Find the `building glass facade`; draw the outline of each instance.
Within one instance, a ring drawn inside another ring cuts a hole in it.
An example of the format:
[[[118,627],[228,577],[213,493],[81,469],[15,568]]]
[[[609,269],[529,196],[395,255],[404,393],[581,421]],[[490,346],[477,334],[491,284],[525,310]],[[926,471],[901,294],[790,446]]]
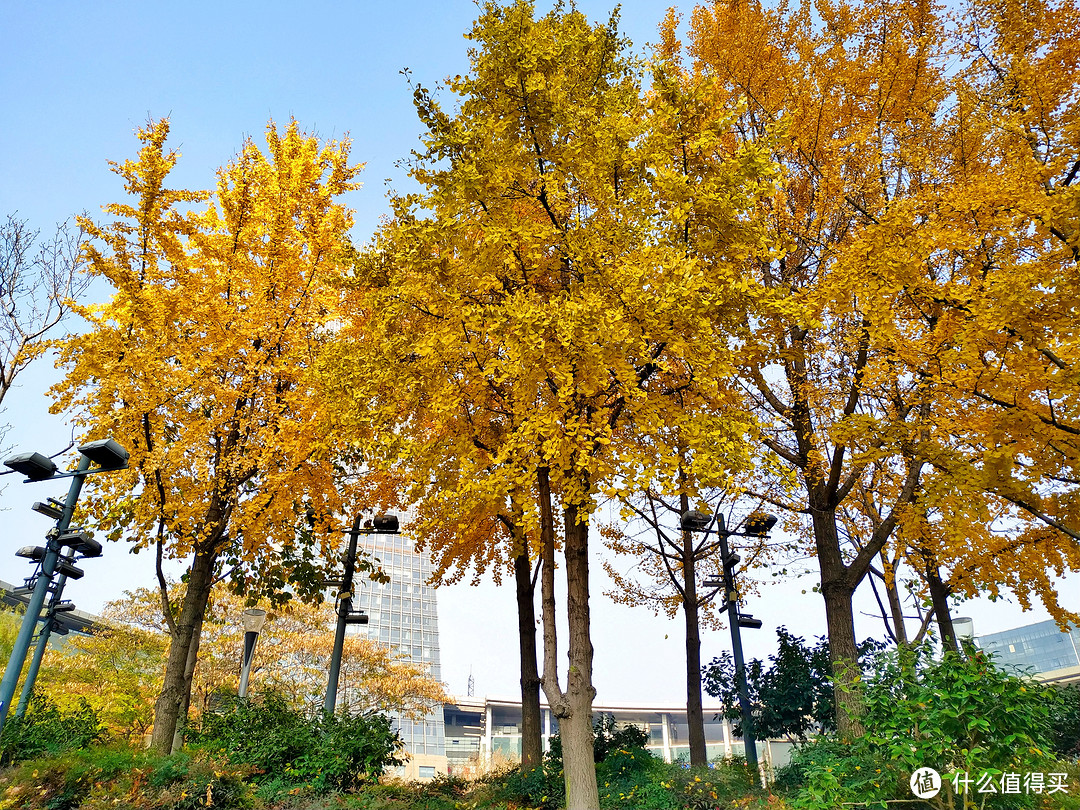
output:
[[[978,637],[979,646],[985,651],[994,655],[994,660],[1004,668],[1030,675],[1036,675],[1080,665],[1080,628],[1071,625],[1068,632],[1062,633],[1053,619],[1010,630]]]
[[[444,707],[448,773],[473,777],[489,768],[521,760],[521,708],[519,702],[490,698],[459,697]],[[668,762],[689,762],[689,734],[685,707],[593,707],[593,721],[603,718],[613,720],[617,730],[633,724],[647,734],[646,748],[658,758]],[[744,755],[743,741],[733,735],[730,724],[713,719],[720,708],[706,708],[705,736],[707,757],[711,761],[725,757]],[[774,768],[788,763],[792,744],[785,741],[758,741],[758,754]],[[558,732],[558,722],[548,707],[541,703],[541,733],[543,750],[548,750],[550,737]]]
[[[360,542],[390,578],[390,582],[383,584],[364,580],[354,600],[354,608],[366,612],[370,619],[368,625],[352,625],[353,632],[391,648],[415,665],[425,669],[432,678],[441,682],[441,674],[436,599],[434,589],[426,583],[431,574],[430,561],[417,552],[412,541],[403,535],[383,534],[361,535]],[[441,704],[425,718],[417,720],[394,716],[395,723],[410,753],[445,756],[444,721]]]

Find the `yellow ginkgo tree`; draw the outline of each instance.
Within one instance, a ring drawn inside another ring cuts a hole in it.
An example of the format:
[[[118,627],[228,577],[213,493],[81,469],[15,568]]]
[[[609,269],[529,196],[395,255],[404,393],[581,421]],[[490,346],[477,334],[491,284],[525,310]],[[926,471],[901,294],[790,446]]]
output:
[[[765,452],[796,474],[797,491],[768,493],[794,514],[806,514],[807,547],[818,559],[842,735],[858,735],[860,706],[851,596],[888,542],[910,543],[921,562],[959,571],[971,590],[1018,586],[1022,600],[1034,589],[1053,610],[1051,575],[1077,566],[1077,393],[1075,311],[1077,296],[1077,57],[1075,3],[976,0],[949,11],[932,2],[899,3],[894,0],[824,0],[766,5],[753,1],[712,3],[692,13],[690,43],[694,72],[716,77],[731,99],[744,99],[738,131],[750,135],[779,122],[786,128],[775,154],[784,169],[783,189],[762,208],[784,251],[772,261],[746,265],[748,274],[768,293],[747,321],[743,372]],[[864,514],[865,537],[846,548],[837,521],[871,487],[876,501]],[[996,565],[1003,548],[993,537],[1004,529],[1032,533],[1022,555]],[[991,524],[1002,503],[1013,505],[1009,523]],[[886,487],[874,484],[882,469],[888,473]],[[674,26],[668,23],[666,37],[674,48]]]
[[[450,80],[445,89],[456,97],[453,114],[422,88],[415,91],[427,149],[412,164],[422,192],[395,202],[394,216],[358,265],[350,323],[324,363],[324,377],[339,402],[343,434],[368,445],[370,453],[411,471],[413,500],[456,502],[464,514],[480,503],[478,514],[517,513],[521,527],[536,543],[542,562],[543,689],[561,728],[568,807],[598,807],[591,724],[593,651],[589,621],[589,529],[601,496],[675,471],[679,454],[661,438],[678,425],[702,467],[735,457],[740,423],[723,408],[733,400],[730,328],[742,309],[738,263],[766,242],[746,214],[757,195],[771,186],[771,163],[758,147],[738,145],[725,110],[699,128],[691,143],[679,144],[677,110],[651,109],[641,86],[642,66],[631,58],[614,19],[592,26],[580,12],[560,8],[538,19],[530,2],[507,4],[485,3],[471,34],[470,73]],[[555,590],[556,530],[567,583],[568,668],[559,673]],[[699,187],[707,222],[690,228],[710,240],[709,262],[689,254],[680,238],[691,208],[686,199]],[[671,394],[675,388],[692,388],[702,408],[683,409]],[[461,555],[477,553],[470,542],[461,543]],[[685,150],[693,155],[694,170],[686,171]],[[457,523],[464,541],[468,524]]]
[[[234,160],[220,171],[214,192],[173,191],[166,182],[178,156],[164,146],[170,125],[162,119],[139,131],[139,158],[114,165],[131,200],[105,207],[113,222],[80,221],[90,238],[85,247],[89,271],[109,282],[115,292],[107,303],[78,309],[91,328],[67,341],[60,358],[68,375],[55,389],[55,411],[70,409],[87,438],[112,436],[132,453],[128,471],[97,479],[85,503],[94,524],[115,540],[127,537],[134,549],[154,552],[170,642],[162,692],[155,707],[153,741],[159,751],[171,748],[178,719],[186,709],[199,630],[213,583],[224,578],[245,590],[280,585],[282,559],[311,563],[304,543],[325,554],[336,546],[327,517],[317,517],[310,528],[303,515],[330,516],[350,502],[357,484],[343,476],[321,418],[322,405],[307,377],[314,357],[338,308],[337,277],[350,249],[346,236],[352,217],[339,198],[356,186],[347,142],[322,143],[292,122],[283,130],[268,124],[264,148],[248,140]],[[165,558],[186,560],[186,594],[176,611],[170,606],[162,564]]]

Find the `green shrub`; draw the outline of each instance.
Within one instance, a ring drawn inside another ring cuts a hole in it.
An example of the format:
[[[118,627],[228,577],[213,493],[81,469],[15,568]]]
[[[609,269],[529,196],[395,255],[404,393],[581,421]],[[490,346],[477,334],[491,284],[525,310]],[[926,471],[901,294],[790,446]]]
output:
[[[105,734],[96,713],[84,700],[80,700],[78,708],[65,713],[41,693],[35,692],[30,699],[26,713],[21,717],[11,716],[5,724],[0,742],[0,765],[8,765],[44,754],[58,754],[65,751],[83,748],[104,738]]]
[[[0,807],[17,810],[191,810],[210,808],[241,810],[259,806],[246,782],[250,769],[232,767],[225,759],[200,752],[163,757],[148,751],[131,749],[124,746],[96,747],[28,760],[0,775]]]
[[[714,810],[719,807],[730,807],[735,801],[745,808],[747,799],[761,793],[743,760],[726,760],[708,768],[689,769],[677,763],[668,764],[653,756],[645,747],[647,736],[641,729],[631,726],[616,731],[613,721],[606,719],[594,723],[597,780],[601,807],[607,810]],[[470,799],[480,803],[462,805],[469,807],[487,807],[499,802],[543,810],[554,810],[563,806],[565,799],[561,752],[558,737],[553,737],[549,753],[542,766],[527,772],[514,768],[485,778],[486,789],[470,795]]]
[[[386,766],[400,764],[402,744],[387,717],[376,714],[341,714],[328,717],[321,714],[310,716],[291,708],[281,696],[271,693],[258,700],[236,699],[218,711],[204,713],[199,728],[189,731],[188,738],[194,745],[226,754],[231,761],[248,765],[282,786],[306,785],[316,793],[348,789],[377,779]]]
[[[325,718],[319,715],[313,723],[316,740],[308,752],[293,764],[297,775],[310,782],[319,793],[333,789],[344,790],[366,782],[376,781],[387,766],[403,764],[403,745],[396,731],[392,731],[389,717],[377,714],[352,714],[344,713]]]
[[[1080,758],[1080,684],[1073,683],[1066,685],[1055,685],[1050,690],[1054,698],[1051,709],[1051,733],[1053,749],[1058,756],[1065,759],[1073,759]]]
[[[525,772],[517,767],[511,767],[506,770],[486,775],[479,781],[480,793],[487,799],[488,803],[503,802],[510,802],[541,810],[558,810],[565,802],[565,786],[561,764],[546,756],[542,765]]]
[[[928,648],[880,656],[875,674],[863,685],[865,735],[847,744],[825,737],[797,750],[790,765],[779,773],[779,783],[795,788],[792,805],[801,808],[834,808],[846,803],[885,808],[889,800],[911,800],[909,778],[916,769],[929,766],[938,771],[946,784],[954,774],[968,774],[974,780],[982,774],[1053,772],[1056,768],[1049,751],[1051,697],[1044,688],[995,668],[986,654],[976,651],[969,657],[947,654],[939,661],[931,660]],[[994,807],[1032,807],[1035,796],[997,794]],[[929,801],[929,806],[952,799],[953,785],[945,784],[938,798]]]

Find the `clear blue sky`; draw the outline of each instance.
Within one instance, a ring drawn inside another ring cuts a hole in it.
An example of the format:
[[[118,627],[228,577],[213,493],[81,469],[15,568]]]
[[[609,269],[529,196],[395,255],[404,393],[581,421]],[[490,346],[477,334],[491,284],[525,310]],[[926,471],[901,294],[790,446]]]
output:
[[[363,188],[348,199],[356,213],[355,241],[365,242],[386,210],[386,179],[404,189],[406,172],[395,166],[417,143],[420,128],[401,69],[408,67],[414,80],[429,87],[467,68],[465,34],[478,10],[472,2],[259,2],[175,3],[54,0],[44,3],[14,1],[0,4],[4,46],[0,51],[0,216],[15,212],[43,231],[81,211],[99,217],[101,205],[121,199],[122,186],[106,165],[135,155],[134,130],[150,118],[171,117],[171,145],[182,153],[173,184],[194,189],[212,186],[214,169],[231,159],[245,136],[259,137],[268,119],[284,123],[291,117],[325,137],[352,137],[354,160],[366,163]],[[638,701],[678,702],[684,699],[683,625],[609,603],[600,594],[609,584],[594,555],[596,678],[599,702]],[[458,586],[439,591],[443,675],[452,690],[463,693],[471,667],[480,693],[514,695],[517,691],[515,606],[512,588]],[[45,389],[57,377],[46,359],[30,371],[11,394],[0,420],[12,425],[7,444],[51,453],[65,445],[70,432],[62,419],[48,417]],[[773,650],[778,623],[808,637],[825,632],[822,601],[805,581],[767,588],[748,608],[765,622],[765,630],[746,633],[749,654],[765,657]],[[29,511],[30,501],[61,494],[56,484],[23,484],[12,475],[0,479],[0,579],[17,583],[27,572],[28,564],[12,555],[18,546],[39,542],[49,522]],[[84,609],[95,610],[125,589],[152,584],[152,561],[110,544],[103,559],[85,562],[86,576],[67,592]],[[639,51],[653,37],[666,4],[635,1],[622,3],[622,28]],[[957,613],[975,616],[977,632],[991,632],[1046,618],[1042,611],[1022,616],[1013,604],[962,607]],[[726,633],[703,633],[704,660],[729,647]],[[576,5],[594,20],[607,18],[612,6],[595,0],[582,0]],[[880,634],[880,622],[859,618],[860,635]],[[1073,577],[1071,607],[1080,609]]]

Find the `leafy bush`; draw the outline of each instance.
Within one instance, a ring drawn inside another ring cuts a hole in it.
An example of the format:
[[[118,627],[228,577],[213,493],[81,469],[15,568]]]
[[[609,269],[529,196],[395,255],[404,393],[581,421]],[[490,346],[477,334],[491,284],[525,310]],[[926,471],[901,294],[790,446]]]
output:
[[[1054,699],[1051,708],[1051,733],[1053,750],[1060,757],[1070,759],[1080,758],[1080,684],[1055,685],[1050,689]]]
[[[386,766],[400,764],[401,741],[385,716],[374,714],[307,715],[291,708],[281,696],[270,693],[259,700],[235,699],[221,710],[204,713],[200,727],[189,732],[188,737],[193,743],[209,750],[223,752],[234,762],[247,764],[282,785],[307,785],[316,793],[348,789],[377,779]]]
[[[561,758],[558,762],[546,756],[542,765],[525,772],[516,766],[486,776],[480,780],[489,803],[500,801],[519,803],[538,810],[556,810],[563,805],[565,798],[565,786],[561,763]]]
[[[676,763],[666,764],[646,750],[647,734],[635,725],[617,729],[612,718],[606,717],[594,722],[594,750],[601,807],[611,810],[711,810],[738,801],[742,807],[758,792],[752,775],[742,760],[723,761],[710,768],[691,770]],[[555,810],[565,803],[560,739],[554,735],[543,766],[524,773],[515,768],[487,778],[488,789],[478,807],[486,807],[498,801],[544,810]]]
[[[852,801],[867,807],[886,807],[887,800],[911,799],[909,776],[920,767],[934,767],[947,783],[952,775],[967,773],[974,779],[982,774],[1054,772],[1049,743],[1051,698],[1043,688],[995,668],[982,651],[966,657],[948,653],[939,661],[931,661],[928,648],[880,656],[875,674],[864,684],[866,735],[846,744],[826,737],[801,748],[778,778],[784,784],[798,786],[792,805],[803,808],[833,808]],[[995,795],[995,807],[1030,807],[1035,796]],[[952,785],[945,785],[936,802],[951,799]]]
[[[811,733],[835,730],[836,724],[829,646],[826,637],[819,637],[815,646],[809,648],[803,638],[794,636],[785,627],[778,627],[778,652],[770,657],[768,669],[760,659],[753,659],[746,664],[747,687],[750,704],[759,707],[754,716],[755,733],[758,738],[795,738],[805,741]],[[735,734],[742,735],[742,716],[732,655],[726,651],[702,668],[703,687],[707,694],[722,700],[724,718],[732,721]],[[859,661],[864,674],[872,665],[874,656],[883,649],[883,643],[868,638],[857,646]]]
[[[616,729],[616,722],[611,715],[603,715],[593,722],[594,743],[594,762],[601,763],[611,751],[621,749],[641,749],[643,752],[648,741],[648,734],[635,725],[629,725],[621,729]],[[549,761],[561,772],[563,765],[560,734],[555,734],[549,738],[549,749],[544,759]]]
[[[29,760],[5,772],[0,779],[0,807],[24,810],[117,810],[191,810],[209,808],[236,810],[258,806],[246,782],[251,769],[235,768],[223,759],[198,751],[194,757],[185,754],[162,757],[151,752],[119,747],[97,747]]]
[[[8,765],[44,754],[58,754],[65,751],[82,748],[103,739],[105,735],[97,714],[84,700],[80,700],[77,708],[65,713],[41,693],[35,692],[30,699],[26,713],[21,717],[11,716],[5,725],[0,742],[0,764]]]

